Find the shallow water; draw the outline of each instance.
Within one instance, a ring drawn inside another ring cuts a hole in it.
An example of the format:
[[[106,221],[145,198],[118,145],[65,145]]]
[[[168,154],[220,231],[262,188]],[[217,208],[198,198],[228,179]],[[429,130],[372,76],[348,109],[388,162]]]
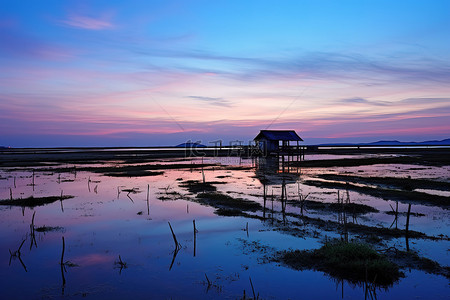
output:
[[[324,231],[311,225],[304,225],[307,229],[318,233],[297,237],[278,231],[272,224],[272,217],[282,221],[280,198],[284,179],[288,200],[297,200],[300,193],[315,201],[336,202],[337,190],[320,188],[303,184],[303,180],[325,173],[373,176],[407,176],[448,181],[448,168],[387,165],[325,169],[298,169],[287,177],[276,170],[262,168],[254,161],[232,157],[185,160],[185,163],[215,163],[220,165],[203,169],[206,181],[219,181],[224,183],[214,185],[219,192],[263,203],[263,178],[267,180],[267,196],[274,195],[274,201],[266,201],[267,220],[217,216],[212,208],[190,201],[195,196],[179,186],[180,181],[202,180],[202,169],[165,169],[163,175],[148,177],[111,177],[89,172],[68,172],[64,173],[40,172],[38,168],[26,170],[0,170],[0,199],[16,198],[71,195],[75,198],[31,208],[0,206],[0,275],[4,299],[26,298],[39,299],[70,297],[75,298],[111,298],[197,299],[201,298],[236,299],[244,296],[253,297],[251,282],[255,292],[263,299],[324,299],[363,299],[364,288],[334,279],[318,271],[296,271],[266,258],[276,250],[319,248],[325,238],[340,237],[338,232]],[[417,270],[404,270],[406,276],[387,290],[377,290],[377,299],[415,298],[420,299],[446,299],[450,291],[447,278]],[[411,218],[410,228],[432,236],[449,235],[449,221],[447,209],[417,204],[411,210],[425,215]],[[395,217],[386,213],[395,202],[349,191],[351,202],[367,204],[378,209],[379,213],[371,213],[357,217],[358,224],[389,227]],[[409,246],[420,254],[448,267],[450,243],[446,240],[409,239]],[[337,222],[337,213],[308,210],[305,215]],[[48,232],[35,232],[35,242],[30,234],[30,226],[35,212],[34,227],[49,226],[62,228]],[[386,241],[385,246],[395,246],[399,249],[405,249],[405,239],[398,238]],[[176,252],[168,221],[172,227],[182,248]],[[60,264],[64,238],[65,245],[63,260],[74,264],[62,270]],[[24,239],[20,257],[10,256],[9,251],[16,251]],[[406,216],[400,216],[396,225],[404,229]],[[299,208],[287,205],[286,212],[299,214]],[[180,163],[180,159],[166,160],[154,164]],[[297,221],[298,217],[284,216],[287,223]],[[399,212],[406,212],[407,204],[399,203]],[[198,230],[194,243],[193,219]],[[118,265],[119,255],[127,267]],[[263,212],[251,213],[262,217]]]

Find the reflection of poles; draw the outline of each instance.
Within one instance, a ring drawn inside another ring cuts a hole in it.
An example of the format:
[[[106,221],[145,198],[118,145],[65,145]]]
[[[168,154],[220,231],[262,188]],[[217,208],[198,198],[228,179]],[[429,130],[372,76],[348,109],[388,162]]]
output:
[[[172,235],[174,241],[175,247],[175,251],[179,251],[177,250],[181,249],[181,244],[179,243],[178,242],[175,234],[170,223],[171,222],[168,222]]]
[[[274,200],[273,189],[272,189],[271,204],[271,219],[273,225],[274,217]]]
[[[128,195],[130,195],[130,191],[129,193],[128,191],[127,196],[130,200],[133,204],[134,203],[133,199]]]
[[[395,228],[397,229],[398,212],[398,201],[396,201],[396,207],[395,211],[391,204],[389,204],[394,215],[395,216],[394,219],[389,228],[391,228],[394,224],[395,222]]]
[[[340,191],[338,190],[337,200],[340,207],[340,212],[338,212],[338,223],[342,224],[343,227],[342,234],[345,236],[343,237],[345,242],[348,242],[347,219],[346,221],[346,203],[344,200],[344,195],[341,199],[340,195]],[[348,199],[347,202],[349,201]]]
[[[173,255],[171,263],[169,268],[169,272],[171,270],[175,261],[177,255],[180,249],[175,249],[177,250],[173,251]]]
[[[24,239],[17,250],[13,252],[9,249],[10,256],[9,265],[10,267],[12,259],[18,258],[23,267],[26,273],[27,271],[26,267],[25,265],[21,258],[21,253],[20,251],[26,239]]]
[[[119,256],[119,261],[116,261],[115,264],[118,265],[119,265],[119,275],[121,275],[121,272],[122,270],[127,268],[127,263],[122,261],[120,254]]]
[[[249,280],[251,285],[253,297],[253,299],[257,299],[256,294],[255,296],[255,292],[252,281],[250,276],[249,275]],[[259,297],[259,292],[258,294],[258,299]]]
[[[296,182],[298,183],[298,193],[300,204],[300,212],[302,217],[304,213],[304,209],[306,212],[306,208],[304,208],[306,199],[307,199],[310,194],[309,192],[306,196],[303,196],[300,186],[300,182]]]
[[[148,183],[147,190],[147,199],[146,197],[147,204],[148,216],[149,214],[149,185]]]
[[[32,219],[32,221],[30,225],[30,235],[31,239],[30,250],[31,250],[34,243],[37,249],[37,244],[35,236],[35,231],[34,220],[36,212],[36,210],[33,214]]]
[[[406,224],[405,234],[406,246],[407,251],[409,251],[409,242],[408,238],[409,230],[410,211],[411,211],[411,204],[409,204],[408,207],[407,217]]]
[[[263,218],[265,221],[266,217],[266,187],[265,180],[264,178],[263,185],[263,204],[264,202],[263,211]]]
[[[62,250],[60,264],[61,269],[62,283],[62,294],[64,294],[64,289],[66,282],[65,275],[64,277],[64,272],[66,272],[64,261],[65,245],[64,235],[62,238]]]
[[[63,203],[63,190],[61,190],[60,203],[61,207],[61,211],[64,212]]]
[[[281,202],[282,209],[282,213],[283,221],[284,225],[286,225],[286,208],[287,196],[287,192],[285,180],[283,177],[282,185]]]
[[[198,230],[196,228],[195,220],[193,220],[193,224],[194,238],[194,258],[196,255],[196,235],[198,232]]]

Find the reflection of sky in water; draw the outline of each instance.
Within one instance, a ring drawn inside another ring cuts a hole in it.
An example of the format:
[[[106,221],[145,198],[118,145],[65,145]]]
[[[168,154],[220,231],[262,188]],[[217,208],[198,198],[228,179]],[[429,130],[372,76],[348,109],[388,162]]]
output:
[[[336,233],[328,232],[318,238],[297,238],[271,229],[270,222],[236,217],[221,217],[213,214],[214,209],[181,199],[171,192],[178,192],[189,197],[188,192],[178,186],[180,180],[202,180],[202,171],[189,169],[167,170],[160,176],[130,178],[122,177],[109,177],[87,172],[63,173],[40,172],[36,168],[34,192],[32,185],[32,173],[28,171],[0,172],[0,199],[9,199],[11,190],[14,197],[42,196],[71,195],[75,198],[47,205],[23,210],[17,207],[0,206],[0,276],[5,298],[46,297],[59,297],[63,291],[60,264],[63,235],[66,243],[64,259],[79,266],[66,267],[64,294],[77,298],[88,297],[118,299],[132,297],[143,298],[238,298],[245,288],[247,296],[251,296],[250,275],[256,291],[263,298],[297,298],[301,291],[302,298],[339,298],[342,291],[336,289],[336,282],[319,272],[307,271],[300,272],[272,263],[260,263],[262,254],[254,253],[245,242],[255,242],[281,250],[319,248],[324,235],[332,238]],[[407,174],[413,178],[446,178],[445,170],[438,168],[403,166],[377,165],[360,167],[324,169],[302,169],[299,174],[285,177],[288,200],[298,199],[298,193],[309,194],[309,200],[332,202],[336,201],[336,191],[304,185],[301,181],[316,174],[349,172],[361,176],[403,176]],[[216,167],[208,167],[204,169],[206,181],[220,181],[226,184],[216,184],[218,191],[262,203],[262,183],[253,169],[236,170]],[[448,295],[448,282],[442,277],[413,271],[387,292],[379,291],[379,298],[394,299],[412,296],[430,298]],[[448,234],[448,213],[443,209],[414,204],[411,211],[424,213],[425,217],[411,217],[411,229],[425,232],[431,235]],[[394,216],[385,214],[395,202],[350,192],[351,201],[375,206],[380,212],[358,217],[359,224],[390,226]],[[448,242],[411,239],[411,248],[420,250],[421,254],[448,265]],[[273,174],[268,177],[267,196],[274,195],[275,216],[280,220],[281,181],[279,175]],[[33,211],[36,226],[61,226],[63,230],[36,234],[36,246],[30,247],[31,241],[29,235]],[[247,167],[255,166],[253,161],[236,158],[204,158],[202,162]],[[345,299],[363,298],[364,294],[362,287],[352,287],[344,283]],[[10,267],[8,250],[15,251],[25,237],[21,258],[26,266],[27,273],[18,260],[12,260]],[[333,221],[337,220],[336,214],[310,210],[306,215]],[[174,244],[167,222],[171,224],[182,247],[173,259]],[[196,238],[196,256],[194,257],[193,223],[194,218],[199,232]],[[121,270],[115,263],[120,255],[128,267]],[[393,239],[390,243],[404,249],[404,239]],[[299,208],[287,205],[287,212],[299,213]],[[405,217],[399,217],[398,228],[405,227]],[[205,275],[214,283],[208,291]],[[177,201],[157,199],[166,194]],[[121,190],[134,188],[138,193],[128,193]],[[399,204],[399,211],[406,211],[407,205]],[[248,221],[249,236],[243,231]],[[149,209],[147,205],[147,184],[149,188]],[[267,201],[268,215],[273,203]],[[299,219],[287,216],[288,223]],[[191,163],[177,159],[171,163]],[[193,163],[202,163],[198,157]]]

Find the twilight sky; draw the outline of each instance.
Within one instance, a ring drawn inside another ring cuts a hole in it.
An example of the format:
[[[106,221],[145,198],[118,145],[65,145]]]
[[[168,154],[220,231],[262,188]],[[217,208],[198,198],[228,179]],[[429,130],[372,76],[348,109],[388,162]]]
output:
[[[371,0],[249,1],[245,0],[163,1],[80,1],[34,1],[0,0],[0,145],[16,147],[77,146],[145,146],[174,145],[189,140],[200,140],[205,144],[221,138],[226,145],[230,140],[250,141],[261,129],[295,129],[308,144],[327,142],[363,142],[381,140],[419,141],[450,138],[450,1],[424,0]]]

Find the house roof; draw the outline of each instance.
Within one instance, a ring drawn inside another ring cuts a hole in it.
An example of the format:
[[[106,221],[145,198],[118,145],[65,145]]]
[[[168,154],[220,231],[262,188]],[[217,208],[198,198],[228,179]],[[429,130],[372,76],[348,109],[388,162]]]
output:
[[[271,140],[294,141],[303,141],[297,134],[294,130],[260,130],[260,133],[253,139],[256,140],[266,139]]]

